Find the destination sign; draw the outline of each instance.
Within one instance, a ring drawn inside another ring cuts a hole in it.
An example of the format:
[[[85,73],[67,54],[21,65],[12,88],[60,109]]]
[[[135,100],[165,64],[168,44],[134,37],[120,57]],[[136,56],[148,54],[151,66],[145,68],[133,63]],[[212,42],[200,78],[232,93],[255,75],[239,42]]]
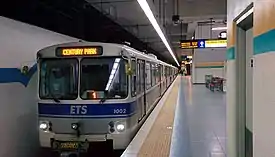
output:
[[[103,50],[101,46],[94,46],[92,47],[61,47],[56,49],[56,56],[60,57],[73,56],[88,56],[101,55],[103,54]]]
[[[196,41],[188,41],[184,42],[181,42],[181,47],[184,48],[189,49],[198,48],[198,42]]]
[[[180,47],[183,49],[189,49],[206,48],[215,48],[226,47],[227,45],[227,40],[225,39],[202,39],[198,40],[184,40],[180,42]]]

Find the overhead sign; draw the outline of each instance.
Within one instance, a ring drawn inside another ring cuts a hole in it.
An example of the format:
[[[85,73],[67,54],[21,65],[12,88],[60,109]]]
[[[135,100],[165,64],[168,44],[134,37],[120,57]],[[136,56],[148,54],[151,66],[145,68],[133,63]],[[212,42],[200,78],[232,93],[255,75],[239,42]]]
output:
[[[56,56],[60,57],[73,56],[87,56],[102,55],[103,53],[102,47],[98,46],[94,46],[92,47],[61,47],[56,49]]]
[[[228,46],[227,45],[227,40],[223,40],[221,39],[219,40],[206,40],[205,43],[205,47],[208,48],[224,47]]]
[[[187,49],[199,48],[198,47],[198,42],[196,41],[185,41],[181,42],[181,47]]]
[[[180,42],[181,45],[179,46],[183,49],[189,49],[206,48],[215,48],[226,47],[227,45],[227,40],[225,39],[201,39],[199,40],[185,40]]]

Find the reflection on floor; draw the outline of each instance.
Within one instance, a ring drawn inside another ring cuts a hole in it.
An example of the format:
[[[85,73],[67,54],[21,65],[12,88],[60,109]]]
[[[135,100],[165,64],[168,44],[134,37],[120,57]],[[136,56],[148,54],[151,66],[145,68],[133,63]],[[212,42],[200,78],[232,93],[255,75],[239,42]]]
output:
[[[212,92],[205,87],[205,85],[192,85],[190,77],[185,77],[184,82],[184,92],[187,109],[189,129],[190,139],[190,144],[192,152],[192,157],[226,157],[226,146],[225,148],[226,140],[226,101],[224,93],[216,92]]]

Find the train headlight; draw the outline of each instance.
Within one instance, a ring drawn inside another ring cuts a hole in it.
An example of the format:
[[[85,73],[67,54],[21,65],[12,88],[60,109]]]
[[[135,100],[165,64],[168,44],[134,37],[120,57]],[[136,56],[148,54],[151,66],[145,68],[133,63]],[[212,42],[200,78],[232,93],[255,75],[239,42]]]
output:
[[[39,126],[40,129],[44,131],[48,129],[49,126],[48,123],[44,122],[41,122]]]
[[[78,130],[79,126],[77,123],[73,123],[72,122],[71,127],[73,130]]]
[[[117,123],[116,126],[116,130],[119,132],[123,132],[125,129],[125,124],[121,123]]]

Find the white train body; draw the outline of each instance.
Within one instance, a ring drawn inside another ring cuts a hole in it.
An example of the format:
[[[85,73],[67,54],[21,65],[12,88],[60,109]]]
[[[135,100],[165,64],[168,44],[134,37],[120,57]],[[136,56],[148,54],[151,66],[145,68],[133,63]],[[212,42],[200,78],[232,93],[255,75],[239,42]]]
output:
[[[103,43],[77,42],[56,45],[45,48],[39,51],[37,55],[38,61],[38,98],[39,134],[40,144],[41,148],[60,149],[61,143],[70,141],[81,143],[81,147],[89,147],[89,144],[96,142],[110,142],[114,149],[125,149],[136,133],[139,128],[176,76],[176,68],[159,60],[155,57],[140,52],[127,46],[123,45]]]

